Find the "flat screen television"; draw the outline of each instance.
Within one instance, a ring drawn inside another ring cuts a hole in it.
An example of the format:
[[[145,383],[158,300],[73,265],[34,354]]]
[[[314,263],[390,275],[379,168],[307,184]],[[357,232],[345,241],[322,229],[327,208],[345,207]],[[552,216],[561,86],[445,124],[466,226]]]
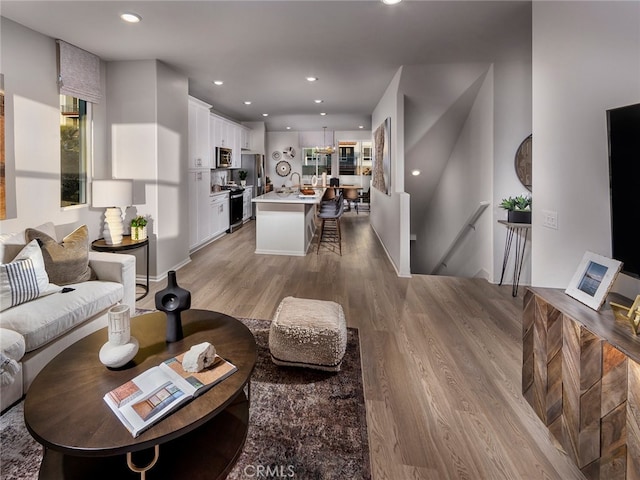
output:
[[[623,262],[622,272],[640,279],[640,239],[637,234],[640,223],[640,103],[607,110],[610,188],[611,202],[612,251],[613,258]]]

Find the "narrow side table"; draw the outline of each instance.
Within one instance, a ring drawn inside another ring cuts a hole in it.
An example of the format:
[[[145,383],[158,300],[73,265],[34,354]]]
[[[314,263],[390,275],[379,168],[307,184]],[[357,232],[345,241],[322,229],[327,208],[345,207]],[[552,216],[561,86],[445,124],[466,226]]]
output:
[[[124,235],[121,243],[117,244],[107,244],[103,238],[93,241],[91,246],[94,251],[117,253],[132,250],[144,247],[145,249],[146,271],[146,285],[137,283],[136,286],[140,286],[145,291],[142,295],[136,298],[137,301],[143,298],[148,294],[149,288],[149,242],[148,238],[141,240],[132,240],[130,235]]]
[[[531,227],[531,223],[515,223],[502,220],[499,220],[498,223],[505,225],[507,229],[507,236],[505,242],[505,246],[502,269],[499,285],[502,285],[507,264],[514,236],[516,237],[515,254],[514,268],[512,290],[512,296],[516,298],[518,290],[520,276],[523,264],[525,250],[529,234]]]

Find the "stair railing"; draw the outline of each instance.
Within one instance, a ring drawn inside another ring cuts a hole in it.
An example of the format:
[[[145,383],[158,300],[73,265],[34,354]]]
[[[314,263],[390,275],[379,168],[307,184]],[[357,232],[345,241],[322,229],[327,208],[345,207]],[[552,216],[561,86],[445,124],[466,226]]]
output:
[[[444,255],[440,259],[431,273],[432,275],[436,275],[441,268],[448,268],[446,263],[469,230],[471,229],[475,230],[475,225],[479,218],[489,205],[491,203],[487,201],[481,201],[477,208],[473,213],[466,221],[460,231],[452,242]]]

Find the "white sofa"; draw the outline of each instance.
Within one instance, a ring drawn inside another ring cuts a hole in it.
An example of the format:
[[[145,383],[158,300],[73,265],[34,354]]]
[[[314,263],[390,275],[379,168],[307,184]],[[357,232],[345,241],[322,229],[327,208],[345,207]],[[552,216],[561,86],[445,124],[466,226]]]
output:
[[[64,293],[60,291],[12,307],[0,312],[0,350],[5,358],[17,361],[18,371],[10,376],[11,382],[4,378],[0,393],[0,411],[4,411],[23,396],[36,376],[51,359],[74,342],[106,326],[109,308],[119,303],[128,304],[134,315],[136,290],[135,275],[135,256],[89,251],[89,265],[98,279],[64,286],[72,290]],[[16,253],[16,240],[21,238],[21,233],[0,236],[2,263],[7,263],[13,259],[6,257]],[[50,223],[35,228],[55,234],[55,227]]]

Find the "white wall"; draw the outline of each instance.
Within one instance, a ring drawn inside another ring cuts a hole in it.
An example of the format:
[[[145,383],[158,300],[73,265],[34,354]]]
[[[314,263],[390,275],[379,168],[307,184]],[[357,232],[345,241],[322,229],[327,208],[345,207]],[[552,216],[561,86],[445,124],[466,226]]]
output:
[[[482,215],[479,226],[466,234],[463,246],[457,247],[447,262],[447,268],[438,270],[440,274],[460,276],[481,276],[495,283],[499,282],[503,258],[506,228],[497,221],[506,218],[506,212],[497,206],[502,198],[527,191],[515,174],[514,159],[518,146],[531,132],[531,36],[530,17],[525,5],[519,28],[514,29],[505,48],[508,52],[497,50],[492,63],[456,63],[437,65],[413,65],[403,69],[401,88],[406,97],[405,108],[405,187],[411,198],[411,232],[417,240],[411,242],[411,265],[413,273],[431,273],[443,257],[467,220],[482,200],[492,203]],[[520,284],[530,284],[530,247],[527,248]],[[504,283],[511,283],[514,255],[512,250]],[[418,169],[423,173],[415,177],[410,175],[411,169]]]
[[[159,240],[158,246],[157,271],[162,274],[188,261],[189,244],[188,187],[188,78],[161,62],[157,62],[157,86],[158,158],[156,167],[158,216],[157,232]]]
[[[630,2],[535,2],[533,6],[533,198],[532,284],[542,286],[566,288],[585,251],[589,250],[606,256],[611,256],[610,219],[606,109],[639,102],[640,95],[640,2]],[[613,289],[633,298],[640,290],[640,282],[623,277]],[[542,210],[558,211],[558,230],[542,227]]]
[[[281,187],[282,185],[291,186],[290,174],[294,172],[302,173],[302,156],[300,151],[299,134],[297,131],[290,131],[286,132],[266,132],[266,153],[265,157],[266,167],[266,174],[271,180],[275,188]],[[280,159],[288,161],[291,166],[291,172],[287,177],[282,177],[276,173],[275,168],[277,161],[272,158],[273,151],[279,151],[281,155]],[[292,159],[285,159],[281,152],[288,147],[293,147],[296,151],[296,156]],[[294,181],[297,183],[297,176]]]
[[[404,191],[404,99],[399,89],[402,67],[396,73],[376,107],[372,115],[372,125],[374,131],[387,117],[391,117],[391,196],[374,188],[371,189],[371,205],[370,222],[381,241],[399,276],[410,276],[409,230],[410,226],[410,218],[409,197]]]
[[[494,150],[493,187],[490,210],[493,221],[493,266],[492,279],[495,284],[500,281],[505,241],[507,230],[497,220],[506,220],[507,212],[498,206],[504,198],[528,192],[517,177],[515,169],[515,154],[522,141],[532,133],[531,54],[531,37],[527,34],[526,41],[517,45],[519,53],[517,60],[503,61],[494,64],[494,125],[493,146]],[[530,231],[519,284],[526,285],[531,284],[531,232]],[[513,263],[515,256],[512,248],[503,283],[512,284]],[[537,198],[533,197],[533,209],[538,209]],[[535,145],[533,164],[538,159]],[[535,135],[533,142],[537,146]],[[534,176],[534,183],[539,180]]]
[[[152,278],[162,278],[168,270],[175,269],[188,261],[188,213],[184,208],[188,204],[186,175],[187,165],[188,84],[186,78],[156,60],[111,62],[107,63],[109,152],[114,178],[132,178],[135,182],[134,206],[127,211],[127,219],[137,214],[149,216],[150,260],[150,274]],[[143,252],[137,251],[139,275],[144,274]]]
[[[417,232],[418,244],[412,250],[412,268],[415,264],[421,272],[429,274],[437,267],[466,222],[483,201],[488,201],[492,198],[493,146],[494,92],[493,85],[493,68],[484,76],[484,80],[449,158],[428,206],[425,211],[425,221],[422,225],[424,229]],[[463,240],[446,262],[446,266],[439,269],[438,274],[470,277],[480,276],[488,279],[492,269],[492,238],[493,220],[490,212],[485,210],[477,222],[475,230],[469,230]],[[418,246],[426,246],[420,252],[416,252]],[[418,258],[413,258],[414,252]]]
[[[59,94],[56,82],[57,72],[55,40],[1,17],[1,31],[2,71],[5,83],[5,94],[7,194],[7,220],[0,221],[0,231],[5,232],[14,232],[50,221],[59,226],[57,232],[59,236],[67,234],[79,225],[87,224],[90,238],[94,239],[100,236],[103,209],[96,210],[87,206],[60,208],[60,139]],[[94,170],[102,169],[105,156],[104,136],[97,134],[94,139]],[[104,127],[104,115],[105,105],[104,100],[94,107],[94,130],[99,133]]]

